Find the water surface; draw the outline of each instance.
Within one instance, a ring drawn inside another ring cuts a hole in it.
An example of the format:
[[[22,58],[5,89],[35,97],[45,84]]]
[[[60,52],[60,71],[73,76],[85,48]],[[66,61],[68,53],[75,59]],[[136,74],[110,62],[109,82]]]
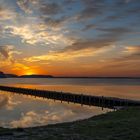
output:
[[[5,127],[22,127],[37,126],[49,124],[72,121],[86,118],[103,113],[111,110],[105,108],[102,112],[102,109],[97,107],[82,106],[77,104],[63,102],[51,100],[31,97],[32,96],[19,95],[17,94],[0,91],[0,126]],[[25,79],[19,78],[9,78],[7,79],[0,79],[0,85],[7,85],[11,86],[24,87],[40,89],[49,90],[62,91],[75,93],[82,94],[86,94],[103,96],[107,96],[123,98],[140,100],[140,79],[99,79],[77,78],[68,78],[70,79],[62,78],[51,78],[47,79],[23,78]]]

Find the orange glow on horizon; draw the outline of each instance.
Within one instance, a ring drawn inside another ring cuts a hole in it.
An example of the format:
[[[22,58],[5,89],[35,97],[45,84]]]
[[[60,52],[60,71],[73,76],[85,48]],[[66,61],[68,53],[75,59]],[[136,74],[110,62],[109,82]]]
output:
[[[63,67],[62,65],[48,66],[46,65],[44,68],[40,66],[34,66],[36,65],[30,66],[24,67],[26,66],[22,65],[20,67],[16,67],[18,66],[17,64],[15,69],[2,69],[1,71],[5,72],[3,73],[8,73],[15,74],[19,76],[24,75],[38,75],[36,74],[45,75],[59,76],[77,77],[98,77],[102,76],[111,77],[115,76],[116,77],[130,76],[135,77],[139,77],[139,71],[137,70],[133,73],[131,69],[126,70],[124,69],[110,69],[110,67],[105,69],[102,69],[102,64],[101,66],[97,64],[93,66],[90,66],[90,70],[88,66],[88,68],[82,67],[84,66],[78,65],[77,66],[71,65],[67,66],[67,65],[63,63]]]
[[[28,69],[21,72],[23,73],[19,75],[31,75],[38,74],[42,74],[42,71],[39,69],[33,68]]]
[[[39,74],[43,73],[39,71],[41,70],[35,69],[31,69],[33,68],[25,70],[16,71],[14,72],[18,75],[29,75]]]

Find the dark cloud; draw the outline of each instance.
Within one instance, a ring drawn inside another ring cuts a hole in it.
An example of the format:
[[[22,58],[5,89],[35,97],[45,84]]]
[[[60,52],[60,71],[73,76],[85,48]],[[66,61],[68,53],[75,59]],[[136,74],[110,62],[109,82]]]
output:
[[[122,16],[124,15],[119,14],[121,15],[116,14],[109,16],[108,16],[102,21],[108,21],[106,22],[110,21],[117,20],[124,17]]]
[[[84,10],[83,10],[80,12],[79,13],[77,16],[77,20],[83,20],[96,17],[97,16],[102,14],[102,10],[100,8],[91,6],[86,7]]]
[[[41,12],[41,14],[48,15],[52,15],[56,14],[61,11],[62,7],[58,4],[56,2],[52,2],[52,3],[48,1],[44,0],[17,0],[17,5],[25,12],[29,12],[36,11],[40,10]]]
[[[0,20],[7,19],[7,14],[6,10],[3,5],[0,5]],[[0,24],[0,26],[1,26],[1,25]]]
[[[83,4],[84,5],[84,9],[78,13],[77,18],[77,20],[83,20],[91,18],[93,18],[102,14],[103,14],[103,10],[104,11],[106,7],[105,6],[105,1],[103,0],[81,0],[81,1]]]
[[[7,59],[10,58],[10,53],[12,49],[13,48],[11,48],[8,46],[0,46],[0,53],[3,57]]]
[[[86,41],[80,40],[78,41],[69,46],[68,46],[62,50],[61,51],[61,52],[76,51],[82,50],[85,49],[92,48],[94,50],[100,49],[100,48],[111,45],[114,41],[113,39],[113,41],[108,39],[99,39],[95,40],[84,40]]]
[[[0,37],[3,31],[3,28],[0,24]]]
[[[40,12],[41,10],[42,14],[47,15],[54,15],[60,13],[62,11],[62,7],[56,3],[42,3],[40,7]]]
[[[51,27],[58,27],[62,25],[67,19],[68,18],[64,16],[57,19],[53,19],[55,18],[49,17],[43,18],[43,19],[45,23],[46,24]]]
[[[9,56],[9,53],[7,49],[8,48],[4,46],[0,46],[0,53],[6,58],[10,57]]]
[[[99,16],[105,20],[103,21],[109,21],[109,22],[113,20],[117,20],[122,18],[122,19],[132,15],[139,15],[140,9],[140,4],[139,0],[132,0],[134,1],[128,0],[116,0],[112,1],[100,0],[81,0],[84,6],[84,9],[78,13],[77,18],[77,20],[81,20],[92,19],[98,16],[99,18]]]
[[[62,3],[60,4],[59,2],[59,4],[56,2],[51,2],[53,3],[49,2],[41,1],[39,4],[39,10],[41,15],[40,16],[41,20],[43,20],[43,21],[47,26],[54,27],[54,28],[57,27],[61,26],[68,18],[67,16],[63,16],[66,14],[63,14],[64,7],[63,7]],[[57,16],[58,15],[60,16]]]
[[[105,17],[104,21],[111,22],[109,21],[117,20],[115,21],[119,20],[123,20],[129,18],[131,16],[139,16],[140,10],[140,4],[139,0],[134,0],[132,1],[119,1],[113,4],[112,7],[111,9],[110,7],[110,11],[112,14],[106,17]]]
[[[72,4],[78,1],[79,0],[64,0],[63,4],[67,5],[68,4]]]
[[[40,16],[46,24],[53,26],[51,27],[56,27],[63,24],[66,21],[71,18],[72,20],[72,16],[77,18],[73,18],[73,20],[77,19],[78,22],[81,21],[81,20],[86,22],[88,18],[89,19],[92,19],[91,20],[97,17],[102,19],[93,24],[96,26],[98,26],[98,24],[102,24],[104,22],[111,22],[114,20],[122,19],[127,18],[128,15],[134,14],[138,14],[140,8],[138,2],[138,0],[132,0],[134,1],[128,0],[117,0],[113,1],[99,0],[64,0],[59,2],[55,1],[51,2],[52,1],[47,1],[43,0],[39,1],[35,0],[18,0],[18,1],[23,9],[27,9],[27,11],[29,11],[29,7],[31,3],[33,4],[37,3],[37,8],[35,9],[40,11]],[[70,6],[74,6],[70,4],[72,4],[76,3],[76,2],[83,5],[83,9],[79,8],[79,12],[76,12],[72,15],[67,15],[68,13],[67,8]],[[89,30],[94,28],[95,27],[91,25],[94,23],[90,23],[84,27],[82,30],[83,31]],[[75,22],[76,24],[76,21],[72,21]],[[108,12],[109,14],[109,15],[107,14]],[[55,16],[58,15],[60,16]],[[132,7],[131,5],[132,3]]]
[[[118,0],[111,2],[104,0],[81,0],[85,8],[80,12],[77,19],[80,20],[84,20],[89,18],[93,18],[97,16],[103,16],[108,12],[112,13],[115,12],[119,11],[120,13],[120,8],[122,12],[124,10],[122,10],[125,6],[126,8],[126,2],[121,0]]]
[[[104,4],[106,0],[81,0],[81,2],[87,6],[99,6],[104,5]]]
[[[129,32],[131,32],[131,30],[126,28],[99,28],[97,29],[102,31],[102,34],[97,37],[99,38],[87,40],[81,40],[83,39],[76,41],[78,42],[73,43],[72,45],[67,47],[62,50],[63,51],[76,51],[89,48],[97,49],[107,46],[109,46],[120,40],[120,37],[121,39],[123,35]]]
[[[85,26],[82,30],[82,31],[86,31],[91,29],[95,29],[96,27],[96,25],[94,24],[89,24]]]
[[[121,40],[123,37],[124,36],[129,33],[131,33],[131,29],[119,27],[115,27],[117,28],[98,28],[96,29],[101,31],[101,33],[98,37],[97,41],[105,42],[111,45],[112,44],[116,43],[117,42],[121,41]]]
[[[116,34],[121,34],[119,35],[129,32],[131,32],[131,29],[130,29],[123,27],[109,28],[100,28],[98,27],[95,29],[103,32],[112,33],[110,34],[115,34],[115,36],[118,36]]]
[[[17,4],[20,8],[20,10],[21,8],[24,12],[29,13],[31,12],[30,5],[31,4],[33,0],[17,0]]]
[[[0,4],[0,12],[4,10],[3,9]]]

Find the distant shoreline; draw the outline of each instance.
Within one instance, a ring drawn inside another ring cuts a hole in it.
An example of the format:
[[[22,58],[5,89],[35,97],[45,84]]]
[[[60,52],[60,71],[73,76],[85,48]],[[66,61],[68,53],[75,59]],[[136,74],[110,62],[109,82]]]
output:
[[[92,78],[97,79],[140,79],[140,76],[136,77],[137,76],[58,76],[48,75],[38,74],[24,75],[19,75],[21,76],[14,74],[8,74],[0,71],[0,78],[87,78],[92,79],[90,78],[94,79]]]
[[[40,77],[24,77],[19,76],[15,77],[0,77],[0,79],[11,78],[69,78],[67,79],[73,78],[77,79],[80,78],[93,79],[140,79],[140,77],[42,77],[44,76]]]

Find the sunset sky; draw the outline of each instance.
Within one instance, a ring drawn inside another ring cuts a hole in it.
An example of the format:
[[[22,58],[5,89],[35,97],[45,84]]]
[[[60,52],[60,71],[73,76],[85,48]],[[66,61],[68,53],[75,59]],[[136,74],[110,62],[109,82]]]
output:
[[[48,74],[56,76],[140,76],[140,0],[0,0],[0,71],[7,73],[12,73],[20,75],[27,74]]]

